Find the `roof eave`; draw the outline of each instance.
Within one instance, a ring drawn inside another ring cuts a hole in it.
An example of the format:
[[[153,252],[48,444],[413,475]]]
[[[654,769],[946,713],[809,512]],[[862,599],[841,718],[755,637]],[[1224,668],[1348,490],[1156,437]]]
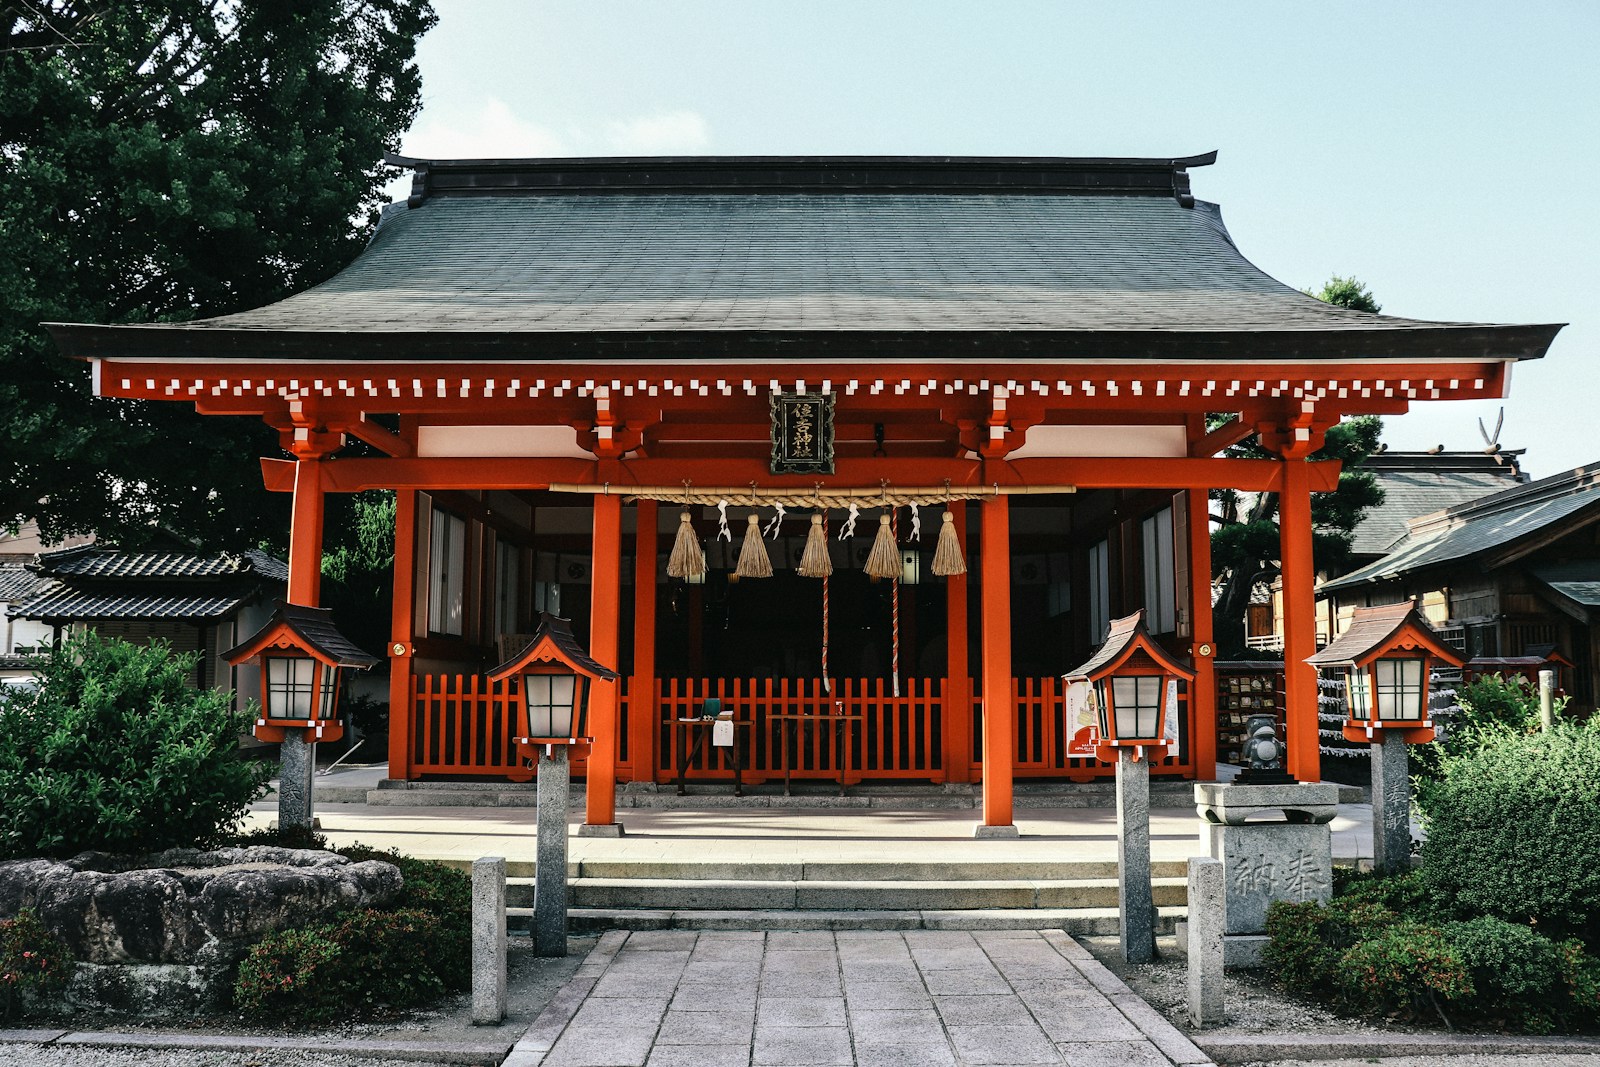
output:
[[[1029,358],[1228,363],[1264,359],[1324,362],[1394,358],[1416,361],[1519,361],[1543,357],[1563,324],[1513,325],[1456,325],[1348,330],[981,330],[965,331],[845,330],[791,331],[352,331],[296,329],[237,329],[166,324],[108,325],[51,322],[44,324],[63,355],[80,359],[108,358],[182,360],[256,359],[352,362],[628,360],[642,362],[729,360],[760,362],[771,360],[918,361]]]

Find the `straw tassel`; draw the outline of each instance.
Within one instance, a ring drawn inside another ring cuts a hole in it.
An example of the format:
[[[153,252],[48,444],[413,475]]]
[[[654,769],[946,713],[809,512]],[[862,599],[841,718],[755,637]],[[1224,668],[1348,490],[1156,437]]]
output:
[[[937,576],[949,576],[965,574],[967,570],[953,521],[954,517],[951,511],[945,510],[934,556],[931,567],[932,573]]]
[[[831,574],[832,566],[823,525],[822,514],[813,512],[810,528],[800,563],[796,570],[801,577],[822,578]]]
[[[706,558],[691,523],[690,512],[686,509],[680,513],[680,522],[667,567],[668,577],[684,579],[697,578],[705,574],[707,569]]]
[[[735,573],[740,578],[764,578],[772,576],[772,567],[759,526],[759,518],[755,512],[751,512],[748,518],[747,527]]]
[[[897,578],[901,573],[901,561],[893,533],[890,527],[890,515],[886,512],[879,517],[880,526],[869,556],[863,569],[870,576],[878,578]]]

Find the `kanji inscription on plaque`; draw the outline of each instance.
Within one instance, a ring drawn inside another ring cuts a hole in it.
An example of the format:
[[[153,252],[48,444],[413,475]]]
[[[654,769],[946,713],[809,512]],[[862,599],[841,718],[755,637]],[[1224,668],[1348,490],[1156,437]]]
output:
[[[770,471],[774,474],[834,474],[834,393],[808,393],[786,394],[775,392],[770,395],[771,429],[771,454]]]

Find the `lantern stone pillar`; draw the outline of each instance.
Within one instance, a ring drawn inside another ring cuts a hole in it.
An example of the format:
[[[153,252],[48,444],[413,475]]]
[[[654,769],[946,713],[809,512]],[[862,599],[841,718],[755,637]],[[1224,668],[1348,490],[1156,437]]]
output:
[[[1131,964],[1147,962],[1153,959],[1155,914],[1152,891],[1149,813],[1149,762],[1134,749],[1124,748],[1117,753],[1115,779],[1118,843],[1120,942],[1122,957]]]
[[[300,731],[292,730],[286,732],[280,744],[280,769],[278,791],[278,824],[280,831],[302,830],[309,831],[314,827],[314,797],[315,743],[307,741]]]
[[[1397,873],[1408,868],[1412,842],[1410,824],[1411,793],[1408,742],[1398,732],[1384,732],[1382,740],[1371,744],[1371,787],[1374,870],[1381,874]]]
[[[539,757],[537,769],[537,833],[533,935],[535,954],[541,957],[563,957],[567,954],[569,761],[567,745],[552,745]]]

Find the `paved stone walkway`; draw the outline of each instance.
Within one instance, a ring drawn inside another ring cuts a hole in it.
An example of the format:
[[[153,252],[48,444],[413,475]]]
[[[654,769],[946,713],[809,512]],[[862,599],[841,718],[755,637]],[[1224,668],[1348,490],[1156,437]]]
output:
[[[506,1059],[504,1067],[784,1067],[791,1065],[858,1065],[862,1067],[954,1067],[960,1065],[1066,1064],[1070,1067],[1166,1067],[1213,1061],[1069,937],[1059,931],[954,932],[940,931],[757,932],[615,931],[607,934]]]

